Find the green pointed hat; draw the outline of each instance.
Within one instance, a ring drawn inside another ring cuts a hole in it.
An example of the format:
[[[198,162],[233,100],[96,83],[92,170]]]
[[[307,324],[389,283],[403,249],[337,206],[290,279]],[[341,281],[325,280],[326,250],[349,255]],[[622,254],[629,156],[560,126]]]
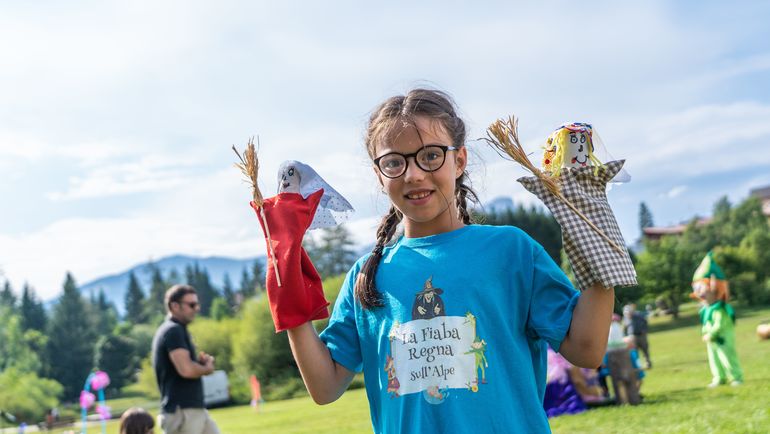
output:
[[[700,264],[696,270],[693,276],[693,282],[702,279],[709,279],[713,275],[719,280],[725,280],[726,278],[722,270],[716,262],[713,257],[713,252],[709,251]]]

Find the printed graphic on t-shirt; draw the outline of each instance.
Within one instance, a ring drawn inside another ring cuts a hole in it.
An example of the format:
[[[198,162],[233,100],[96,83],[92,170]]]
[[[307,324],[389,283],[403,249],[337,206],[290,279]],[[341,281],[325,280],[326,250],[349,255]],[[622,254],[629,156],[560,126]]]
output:
[[[426,281],[421,291],[417,292],[412,311],[413,320],[405,323],[394,322],[389,334],[390,352],[386,357],[384,369],[388,378],[386,391],[393,397],[414,393],[422,393],[427,402],[434,404],[440,404],[448,397],[451,389],[465,389],[474,392],[478,392],[478,385],[486,383],[485,371],[488,366],[485,354],[487,343],[476,335],[476,318],[470,311],[464,316],[446,316],[443,300],[439,297],[444,291],[440,288],[433,287],[432,275]]]

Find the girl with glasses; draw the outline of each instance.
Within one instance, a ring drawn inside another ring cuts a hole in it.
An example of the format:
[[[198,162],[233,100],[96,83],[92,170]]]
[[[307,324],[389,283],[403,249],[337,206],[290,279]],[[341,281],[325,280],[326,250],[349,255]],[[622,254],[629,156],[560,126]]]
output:
[[[291,347],[308,390],[317,404],[331,403],[341,396],[357,372],[363,372],[373,428],[378,433],[511,432],[550,432],[542,401],[545,388],[547,343],[575,365],[597,368],[605,350],[614,293],[598,287],[579,293],[540,245],[518,228],[475,225],[467,203],[478,199],[468,184],[466,130],[449,96],[436,90],[417,89],[388,99],[372,112],[364,141],[378,181],[392,204],[377,230],[377,240],[372,252],[359,260],[348,273],[326,329],[319,336],[310,322],[288,330]],[[403,235],[396,237],[397,226],[403,226]]]

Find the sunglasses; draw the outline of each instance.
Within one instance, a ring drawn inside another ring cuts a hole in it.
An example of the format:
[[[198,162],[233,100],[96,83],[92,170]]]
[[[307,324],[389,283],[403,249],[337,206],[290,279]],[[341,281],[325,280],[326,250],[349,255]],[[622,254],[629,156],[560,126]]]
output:
[[[181,305],[186,305],[192,309],[196,309],[199,305],[199,303],[197,302],[185,302],[179,301],[181,302],[177,302]]]

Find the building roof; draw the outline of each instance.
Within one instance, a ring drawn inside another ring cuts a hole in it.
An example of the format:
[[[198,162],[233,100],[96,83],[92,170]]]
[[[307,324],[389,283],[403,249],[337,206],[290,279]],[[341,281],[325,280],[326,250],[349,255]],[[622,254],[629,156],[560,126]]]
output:
[[[750,190],[749,194],[752,196],[756,196],[764,200],[770,199],[770,186],[764,186],[766,187],[762,187]]]
[[[643,234],[649,238],[658,238],[664,235],[678,235],[684,233],[689,224],[682,223],[677,225],[664,227],[651,227],[643,228]],[[695,224],[698,226],[704,225],[709,223],[712,219],[708,217],[697,218]]]

